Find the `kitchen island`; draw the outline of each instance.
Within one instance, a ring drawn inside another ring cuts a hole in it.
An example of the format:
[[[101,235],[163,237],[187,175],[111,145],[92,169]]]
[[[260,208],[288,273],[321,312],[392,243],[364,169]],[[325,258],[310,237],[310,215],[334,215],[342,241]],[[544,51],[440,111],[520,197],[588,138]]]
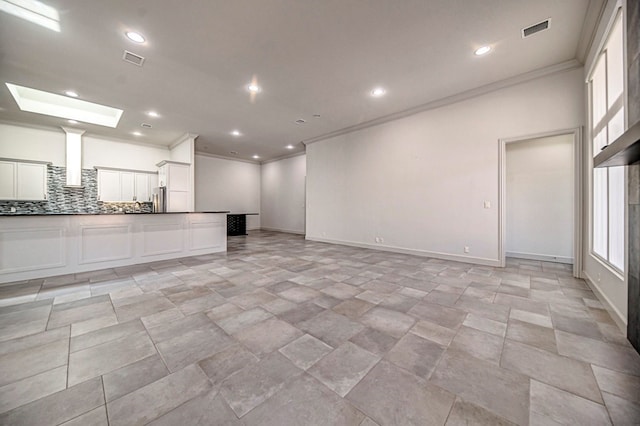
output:
[[[100,214],[56,214],[0,215],[0,283],[10,282],[110,268],[226,251],[226,211],[212,212],[166,213]]]

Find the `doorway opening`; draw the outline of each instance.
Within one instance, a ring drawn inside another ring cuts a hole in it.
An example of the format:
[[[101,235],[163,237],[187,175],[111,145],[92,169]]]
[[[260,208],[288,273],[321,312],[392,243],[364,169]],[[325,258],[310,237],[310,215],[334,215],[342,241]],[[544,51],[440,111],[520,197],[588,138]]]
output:
[[[507,265],[507,258],[519,259],[511,262],[550,262],[555,264],[559,270],[569,270],[578,278],[582,269],[582,250],[581,237],[582,215],[581,192],[580,129],[569,130],[509,139],[500,140],[500,260],[503,267]]]

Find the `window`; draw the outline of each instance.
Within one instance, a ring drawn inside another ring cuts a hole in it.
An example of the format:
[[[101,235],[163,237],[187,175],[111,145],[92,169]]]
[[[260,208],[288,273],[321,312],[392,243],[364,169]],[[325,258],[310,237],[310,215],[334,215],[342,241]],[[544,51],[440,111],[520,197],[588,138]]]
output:
[[[591,136],[594,156],[623,133],[625,128],[624,109],[624,69],[622,13],[619,11],[602,51],[597,59],[596,65],[588,81],[590,94]],[[625,167],[620,167],[593,169],[592,224],[592,250],[596,255],[619,271],[623,272],[625,255],[624,241],[625,181]]]

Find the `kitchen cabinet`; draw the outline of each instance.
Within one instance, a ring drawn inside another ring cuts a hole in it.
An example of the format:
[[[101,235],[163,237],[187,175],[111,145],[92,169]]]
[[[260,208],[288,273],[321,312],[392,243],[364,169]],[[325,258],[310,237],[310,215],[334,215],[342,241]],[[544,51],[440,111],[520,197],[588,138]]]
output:
[[[159,186],[166,186],[167,208],[167,212],[187,212],[191,210],[191,169],[190,164],[170,161],[164,161],[158,164],[159,170],[158,176],[159,180]]]
[[[135,197],[136,201],[145,202],[151,201],[151,175],[146,173],[135,173],[134,180],[135,178]]]
[[[143,202],[147,202],[151,201],[151,189],[157,185],[157,178],[155,173],[139,171],[98,168],[98,196],[100,201],[111,202],[132,202],[136,201]]]
[[[39,201],[47,199],[47,163],[41,163],[2,160],[0,163],[0,199],[5,200]]]
[[[108,170],[98,169],[98,200],[103,201],[122,201],[121,198],[120,171],[114,170]]]
[[[47,196],[46,186],[47,182],[47,168],[46,164],[26,163],[17,163],[17,200],[46,200]]]
[[[124,172],[120,172],[120,179],[121,201],[136,201],[135,194],[135,174],[132,172],[126,172],[122,171]]]
[[[16,163],[8,161],[0,161],[0,199],[5,200],[15,200],[17,191],[16,188]]]

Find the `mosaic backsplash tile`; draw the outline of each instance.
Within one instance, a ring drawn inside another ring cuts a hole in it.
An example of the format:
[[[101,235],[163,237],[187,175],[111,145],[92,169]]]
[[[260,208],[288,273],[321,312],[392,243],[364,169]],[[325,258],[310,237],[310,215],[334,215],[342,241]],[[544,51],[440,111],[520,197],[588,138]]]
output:
[[[48,200],[42,201],[13,201],[0,200],[0,215],[75,213],[105,214],[125,212],[152,212],[152,203],[147,202],[139,203],[118,203],[98,201],[97,170],[93,169],[82,169],[82,188],[73,188],[65,187],[66,167],[48,165],[47,176]],[[10,211],[15,208],[15,212]]]

